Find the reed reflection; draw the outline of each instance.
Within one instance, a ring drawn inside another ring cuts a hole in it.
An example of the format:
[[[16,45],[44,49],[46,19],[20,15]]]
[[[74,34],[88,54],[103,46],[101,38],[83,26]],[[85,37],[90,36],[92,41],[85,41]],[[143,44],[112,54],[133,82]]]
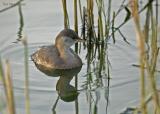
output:
[[[23,33],[24,24],[24,20],[23,16],[21,2],[18,6],[19,18],[19,25],[20,25],[18,33],[17,32],[18,36],[17,41],[20,41],[22,39]]]

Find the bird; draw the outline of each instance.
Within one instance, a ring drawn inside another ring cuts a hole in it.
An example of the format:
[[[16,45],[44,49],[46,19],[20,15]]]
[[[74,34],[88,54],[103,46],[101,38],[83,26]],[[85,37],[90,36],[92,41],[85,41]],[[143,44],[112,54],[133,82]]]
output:
[[[58,35],[57,35],[55,40],[55,44],[44,46],[43,46],[31,55],[31,59],[37,67],[40,70],[45,72],[47,71],[51,71],[57,69],[71,69],[75,68],[80,67],[83,65],[81,58],[75,53],[71,47],[73,45],[78,42],[84,42],[84,40],[80,38],[76,32],[74,30],[70,29],[62,29],[64,30],[60,31]]]

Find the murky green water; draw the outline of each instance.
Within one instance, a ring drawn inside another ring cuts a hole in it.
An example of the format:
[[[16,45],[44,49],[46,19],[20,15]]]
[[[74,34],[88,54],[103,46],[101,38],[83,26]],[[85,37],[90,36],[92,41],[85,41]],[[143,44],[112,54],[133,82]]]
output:
[[[136,45],[134,28],[131,21],[121,28],[121,29],[127,39],[132,45],[128,45],[122,38],[119,34],[116,34],[116,44],[112,44],[112,40],[108,45],[107,53],[111,65],[110,70],[110,76],[111,78],[109,82],[103,71],[101,78],[94,68],[98,62],[96,61],[91,63],[90,67],[91,71],[96,71],[91,73],[92,81],[88,83],[88,76],[89,76],[87,72],[88,66],[86,58],[87,52],[82,46],[79,56],[81,57],[84,64],[81,70],[78,75],[78,87],[79,93],[77,101],[69,102],[65,102],[59,98],[55,111],[59,114],[75,114],[73,113],[82,114],[92,114],[95,110],[95,105],[97,110],[97,114],[117,114],[127,107],[137,106],[139,102],[139,69],[131,65],[134,64],[138,64],[138,58]],[[17,114],[21,114],[25,112],[24,83],[24,64],[23,45],[20,43],[14,43],[18,37],[18,33],[21,26],[22,34],[27,35],[29,47],[29,55],[36,51],[40,46],[44,45],[48,45],[54,43],[54,39],[57,34],[63,27],[63,17],[62,6],[61,1],[53,0],[27,0],[22,3],[22,7],[23,19],[24,26],[22,28],[22,22],[20,25],[20,18],[19,14],[18,7],[15,7],[7,11],[0,13],[0,53],[3,59],[9,59],[11,64],[12,76],[14,88],[14,93],[15,97],[16,109]],[[50,77],[39,71],[35,66],[32,61],[28,57],[29,63],[30,96],[31,110],[31,114],[52,114],[52,108],[56,101],[58,96],[56,89],[56,84],[60,77]],[[0,0],[0,10],[6,7],[8,7],[9,3],[16,2],[13,0]],[[112,0],[112,10],[115,11],[119,8],[122,1]],[[69,7],[70,25],[73,25],[73,15],[72,2],[70,1]],[[117,25],[122,21],[126,12],[122,12],[115,21]],[[71,81],[71,85],[75,85],[74,77]]]

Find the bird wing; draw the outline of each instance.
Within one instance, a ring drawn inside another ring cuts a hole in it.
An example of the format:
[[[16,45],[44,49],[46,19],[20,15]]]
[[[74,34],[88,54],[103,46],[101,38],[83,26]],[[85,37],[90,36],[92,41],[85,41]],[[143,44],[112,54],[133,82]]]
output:
[[[54,47],[56,46],[50,45],[52,46],[44,46],[42,47],[34,53],[31,57],[34,63],[38,65],[42,65],[46,67],[55,67],[58,62],[59,62],[60,65],[62,61],[60,59],[58,50]]]

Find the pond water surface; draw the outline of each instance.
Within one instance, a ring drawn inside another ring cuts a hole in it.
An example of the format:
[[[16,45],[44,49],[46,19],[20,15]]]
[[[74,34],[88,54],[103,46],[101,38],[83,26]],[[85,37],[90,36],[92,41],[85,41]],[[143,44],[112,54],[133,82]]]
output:
[[[86,74],[88,76],[87,69],[87,62],[86,57],[87,51],[82,47],[79,56],[81,57],[84,64],[81,69],[78,75],[78,88],[79,92],[77,101],[70,102],[66,102],[60,99],[59,99],[55,110],[57,114],[90,114],[94,112],[96,105],[97,114],[118,114],[127,107],[136,107],[139,103],[139,70],[137,67],[133,67],[132,64],[138,64],[138,51],[136,47],[135,35],[133,21],[129,21],[126,25],[121,28],[122,31],[131,45],[129,45],[123,41],[122,37],[118,34],[115,35],[116,40],[116,44],[113,44],[112,41],[108,44],[107,54],[111,65],[110,70],[110,82],[102,73],[101,84],[103,85],[96,85],[96,81],[95,77],[99,74],[93,73],[93,80],[90,84],[94,87],[90,89],[83,88],[87,80]],[[0,53],[3,59],[9,59],[11,66],[12,76],[14,88],[14,93],[16,106],[16,110],[17,114],[23,114],[25,111],[24,84],[24,49],[22,43],[14,43],[18,38],[18,34],[20,27],[23,29],[21,33],[26,35],[28,39],[29,55],[36,51],[40,46],[45,45],[53,44],[56,36],[59,31],[63,29],[63,14],[62,5],[60,0],[25,0],[22,4],[23,22],[24,26],[22,28],[22,22],[20,25],[20,18],[19,14],[18,7],[15,7],[7,11],[0,13]],[[56,89],[56,84],[60,77],[50,77],[39,71],[35,66],[32,61],[28,57],[29,63],[30,100],[31,108],[31,114],[52,114],[52,108],[56,101],[58,96]],[[8,6],[10,2],[16,2],[13,0],[0,0],[0,10]],[[112,10],[116,11],[120,6],[121,0],[112,0]],[[68,7],[70,18],[70,23],[72,29],[73,27],[73,11],[72,7]],[[117,18],[115,22],[116,22],[117,26],[125,16],[125,12],[122,12]],[[74,78],[71,81],[71,85],[75,85]],[[70,1],[69,6],[72,6],[72,2]]]

